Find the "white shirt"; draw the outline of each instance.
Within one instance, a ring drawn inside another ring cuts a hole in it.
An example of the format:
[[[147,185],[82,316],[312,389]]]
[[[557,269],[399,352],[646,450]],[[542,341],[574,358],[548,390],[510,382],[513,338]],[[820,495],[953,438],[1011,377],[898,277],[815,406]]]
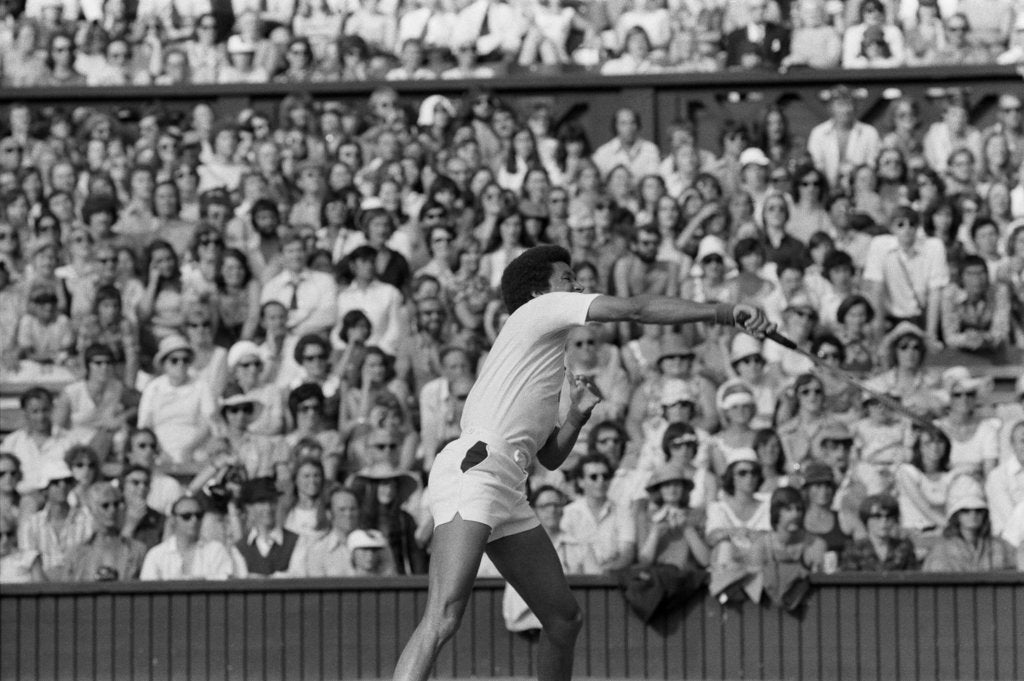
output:
[[[149,581],[161,580],[198,579],[223,580],[235,575],[235,567],[228,549],[221,542],[200,540],[192,549],[190,561],[186,563],[184,553],[179,547],[176,537],[172,537],[155,546],[146,554],[140,573],[140,580]]]
[[[624,165],[632,172],[634,182],[639,181],[643,176],[651,174],[658,174],[660,162],[660,153],[657,146],[652,142],[638,138],[628,149],[619,138],[615,137],[598,148],[592,155],[592,160],[601,172],[602,177],[606,177],[611,170],[619,165]]]
[[[191,461],[193,452],[186,449],[187,445],[212,418],[216,410],[212,395],[205,385],[193,380],[179,386],[172,386],[166,376],[162,375],[152,380],[142,392],[139,406],[138,423],[140,428],[148,427],[153,429],[162,448],[172,461],[179,463]]]
[[[950,280],[944,245],[938,238],[919,236],[910,254],[901,249],[894,235],[880,235],[873,238],[869,246],[863,276],[863,281],[882,284],[886,300],[886,312],[897,317],[913,317],[924,313],[929,292],[941,290]]]
[[[370,320],[371,332],[366,345],[375,345],[392,356],[396,354],[398,345],[403,329],[401,314],[402,295],[393,285],[375,280],[363,289],[354,282],[337,294],[337,319],[341,320],[347,312],[354,310],[362,310]]]
[[[331,530],[313,543],[309,548],[306,557],[306,568],[308,577],[349,577],[354,575],[350,551],[348,550],[346,538],[341,536],[339,532]]]
[[[17,430],[3,439],[2,450],[16,455],[21,463],[22,479],[18,486],[18,492],[25,493],[44,488],[41,474],[46,461],[56,461],[63,462],[65,453],[71,446],[88,442],[80,437],[76,437],[70,432],[53,425],[50,437],[45,439],[41,444],[25,430]]]
[[[561,523],[561,529],[568,541],[580,547],[583,555],[582,568],[585,574],[599,574],[603,573],[602,564],[615,557],[625,545],[636,544],[635,525],[626,510],[617,506],[609,500],[603,505],[596,515],[591,511],[586,499],[582,497],[566,505]]]
[[[551,292],[536,297],[513,312],[499,334],[466,401],[461,422],[462,431],[477,430],[495,434],[513,448],[533,456],[547,440],[556,424],[559,399],[564,379],[565,343],[570,329],[586,322],[588,309],[598,295],[567,292]]]
[[[836,185],[841,167],[865,164],[873,167],[877,158],[881,143],[880,135],[873,126],[857,121],[849,132],[846,147],[841,159],[838,143],[839,133],[833,120],[829,120],[815,126],[808,137],[807,148],[816,167],[826,175],[831,185]]]
[[[989,473],[985,482],[985,487],[993,533],[998,536],[1011,529],[1010,524],[1017,507],[1024,506],[1024,467],[1015,457],[1000,464]],[[1015,535],[1019,535],[1024,528],[1012,528]]]
[[[326,273],[309,270],[303,270],[298,276],[286,270],[274,276],[263,285],[260,298],[260,305],[275,299],[288,309],[288,330],[297,336],[312,333],[325,333],[335,324],[336,316],[335,301],[337,297],[337,287],[333,278]],[[291,303],[297,285],[296,306],[292,310]]]

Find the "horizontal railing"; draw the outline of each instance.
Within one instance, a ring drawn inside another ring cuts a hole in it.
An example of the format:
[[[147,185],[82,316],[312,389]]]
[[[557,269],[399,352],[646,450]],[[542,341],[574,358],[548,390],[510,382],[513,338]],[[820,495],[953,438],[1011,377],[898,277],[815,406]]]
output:
[[[797,137],[805,137],[811,126],[827,117],[826,105],[819,97],[821,90],[842,82],[863,90],[859,114],[865,120],[881,124],[892,89],[921,99],[925,122],[935,119],[941,111],[928,90],[958,86],[969,88],[974,108],[972,119],[981,124],[991,118],[999,94],[1022,86],[1021,74],[1012,66],[985,65],[980,66],[853,70],[795,70],[785,74],[738,71],[711,73],[605,76],[589,73],[577,73],[543,77],[522,75],[490,80],[441,80],[381,82],[329,82],[126,87],[0,88],[0,107],[15,101],[57,107],[93,106],[106,109],[161,107],[165,110],[183,112],[198,102],[209,102],[218,114],[231,115],[248,106],[274,114],[283,97],[306,92],[313,99],[365,104],[366,96],[375,88],[385,84],[398,90],[402,96],[417,100],[435,92],[458,98],[468,91],[481,88],[512,97],[512,106],[542,100],[552,105],[557,117],[575,107],[583,107],[580,121],[595,144],[608,139],[613,112],[625,104],[637,110],[647,136],[662,144],[668,124],[679,117],[694,119],[706,145],[716,150],[720,124],[727,119],[752,122],[759,119],[766,104],[779,103],[790,119],[790,129]]]
[[[0,587],[0,677],[6,681],[61,679],[244,679],[248,680],[384,678],[390,673],[426,602],[425,577],[384,579],[292,580],[61,585],[16,585]],[[685,679],[921,679],[1024,679],[1024,573],[961,575],[909,573],[908,574],[817,576],[805,610],[798,617],[764,605],[722,606],[709,597],[697,597],[682,610],[647,625],[630,612],[615,582],[603,577],[573,577],[571,583],[585,615],[576,655],[576,673],[579,677]],[[502,581],[480,580],[457,636],[437,661],[437,678],[534,676],[535,638],[506,631],[501,615]]]

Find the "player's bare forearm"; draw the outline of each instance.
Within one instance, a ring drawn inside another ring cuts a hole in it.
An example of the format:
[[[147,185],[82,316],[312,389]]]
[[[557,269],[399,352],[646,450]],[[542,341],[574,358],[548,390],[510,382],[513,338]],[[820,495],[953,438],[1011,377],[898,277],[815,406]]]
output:
[[[659,324],[681,324],[716,321],[716,310],[720,314],[723,322],[732,323],[731,305],[720,306],[695,302],[673,297],[643,294],[626,298],[622,297],[601,296],[592,303],[588,315],[588,321],[611,322],[629,322]],[[728,321],[724,318],[728,312]]]
[[[561,426],[553,430],[551,435],[537,454],[537,460],[548,470],[555,470],[562,465],[573,449],[577,441],[580,431],[589,418],[590,412],[582,413],[574,408],[570,408],[569,415]]]

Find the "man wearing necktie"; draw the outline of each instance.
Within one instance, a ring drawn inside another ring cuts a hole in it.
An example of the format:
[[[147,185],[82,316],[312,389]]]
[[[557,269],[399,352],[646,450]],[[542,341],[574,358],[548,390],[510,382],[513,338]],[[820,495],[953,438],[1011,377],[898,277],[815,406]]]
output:
[[[311,270],[306,267],[306,249],[302,238],[296,235],[285,240],[281,246],[283,270],[264,284],[261,295],[261,305],[269,301],[277,301],[288,308],[288,331],[297,336],[313,333],[325,333],[336,323],[336,307],[337,287],[333,278],[328,274]]]

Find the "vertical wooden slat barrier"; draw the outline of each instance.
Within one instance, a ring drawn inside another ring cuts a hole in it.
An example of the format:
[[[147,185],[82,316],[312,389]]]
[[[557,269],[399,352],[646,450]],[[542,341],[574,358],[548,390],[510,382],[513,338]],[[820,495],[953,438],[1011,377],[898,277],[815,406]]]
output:
[[[381,678],[389,676],[398,655],[424,607],[426,580],[411,577],[388,580],[308,580],[257,582],[7,586],[0,588],[0,677],[5,681],[139,681],[183,679],[266,681]],[[630,610],[612,581],[595,576],[571,580],[585,614],[577,651],[576,672],[579,677],[681,679],[899,680],[968,679],[1017,680],[1024,678],[1024,573],[979,575],[847,575],[816,578],[806,609],[795,616],[764,605],[722,606],[709,598],[698,598],[677,613],[645,625]],[[461,629],[434,669],[437,677],[531,677],[535,672],[536,637],[506,632],[501,612],[503,584],[495,579],[479,582]]]

